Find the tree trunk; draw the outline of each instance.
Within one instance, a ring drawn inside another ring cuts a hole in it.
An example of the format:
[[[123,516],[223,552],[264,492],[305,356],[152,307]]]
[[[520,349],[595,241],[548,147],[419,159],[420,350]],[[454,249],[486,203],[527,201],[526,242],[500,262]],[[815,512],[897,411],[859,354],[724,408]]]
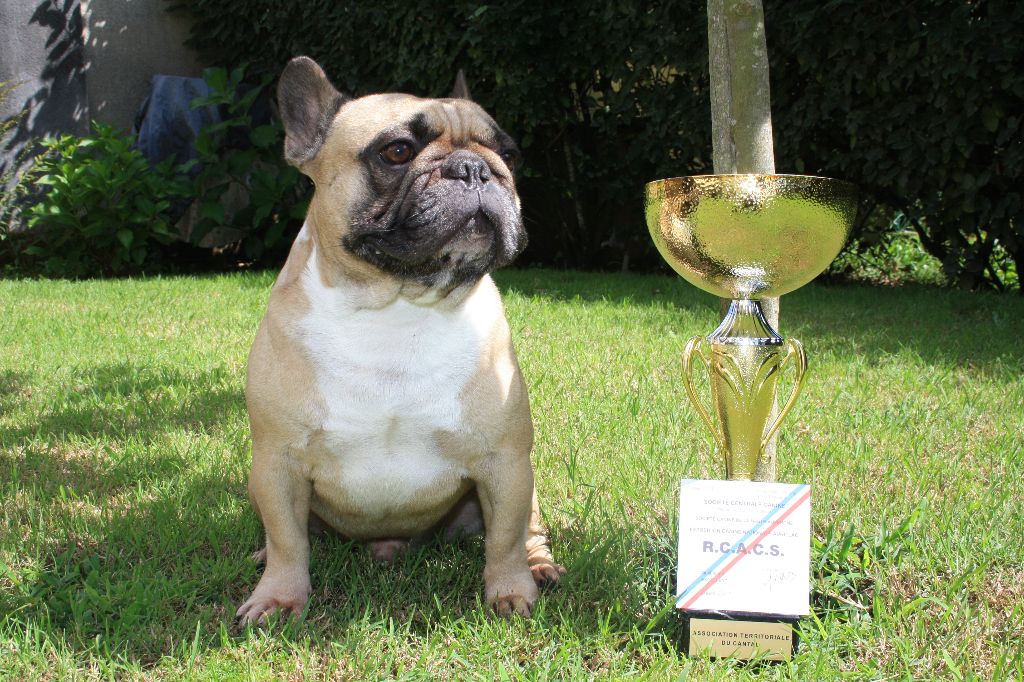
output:
[[[716,174],[752,173],[771,174],[775,172],[770,103],[769,75],[762,0],[707,0],[714,170]],[[773,436],[755,473],[755,480],[776,481],[776,440]],[[773,298],[761,301],[766,315],[775,330],[779,330],[779,299]],[[720,306],[724,315],[729,303],[728,299],[723,299]],[[772,419],[776,416],[778,408],[776,403]]]

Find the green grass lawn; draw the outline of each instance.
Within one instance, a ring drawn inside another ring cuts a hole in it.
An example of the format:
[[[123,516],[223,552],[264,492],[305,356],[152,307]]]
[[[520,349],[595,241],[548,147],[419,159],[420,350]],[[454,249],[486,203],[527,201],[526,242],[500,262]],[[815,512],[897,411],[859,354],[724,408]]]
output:
[[[532,620],[494,618],[481,603],[482,542],[420,548],[391,568],[373,565],[364,547],[331,538],[313,543],[313,595],[306,619],[265,630],[238,630],[232,615],[260,574],[248,557],[261,541],[261,529],[247,500],[248,428],[242,395],[245,358],[268,294],[272,274],[86,282],[0,281],[0,674],[13,679],[126,678],[185,679],[530,679],[647,678],[651,679],[1024,678],[1024,378],[1024,299],[934,289],[809,286],[782,299],[783,331],[803,340],[811,362],[803,395],[780,433],[780,479],[813,484],[812,616],[802,622],[804,646],[791,663],[750,665],[687,658],[678,652],[679,621],[663,608],[674,590],[675,522],[679,478],[722,476],[681,384],[679,354],[687,337],[714,329],[718,303],[679,279],[528,270],[500,272],[499,279],[531,396],[537,431],[537,483],[557,558],[569,569],[560,586],[543,594]]]

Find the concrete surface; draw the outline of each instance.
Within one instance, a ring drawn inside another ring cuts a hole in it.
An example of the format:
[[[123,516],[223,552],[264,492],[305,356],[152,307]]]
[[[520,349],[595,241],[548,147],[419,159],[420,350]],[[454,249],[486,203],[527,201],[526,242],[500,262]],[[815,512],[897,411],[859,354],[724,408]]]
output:
[[[150,78],[156,74],[199,76],[203,70],[194,52],[182,44],[188,37],[189,26],[186,19],[178,13],[169,13],[166,8],[171,5],[165,0],[81,0],[84,24],[83,31],[87,79],[87,99],[90,116],[96,120],[123,128],[130,128],[139,106],[148,92]]]
[[[0,172],[9,168],[14,158],[31,140],[59,133],[87,134],[91,119],[126,129],[131,127],[136,111],[148,92],[150,78],[157,73],[188,76],[200,76],[202,68],[194,52],[182,45],[188,34],[188,22],[181,15],[167,13],[168,0],[3,0],[0,4],[0,82],[22,83],[0,106],[0,119],[24,110],[25,116],[0,149]]]
[[[82,134],[88,131],[89,112],[86,93],[85,60],[82,42],[82,19],[78,0],[52,1],[0,2],[0,82],[21,83],[0,106],[0,117],[6,118],[25,108],[25,116],[11,141],[16,146],[23,146],[28,139],[61,132]]]

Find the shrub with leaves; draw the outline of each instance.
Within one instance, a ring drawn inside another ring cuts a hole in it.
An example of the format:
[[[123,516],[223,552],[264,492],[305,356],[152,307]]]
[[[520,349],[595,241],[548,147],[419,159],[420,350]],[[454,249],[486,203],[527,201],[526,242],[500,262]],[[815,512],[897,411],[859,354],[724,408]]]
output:
[[[274,79],[268,75],[256,86],[244,86],[245,68],[239,67],[229,71],[223,68],[209,68],[204,73],[204,80],[210,88],[210,95],[192,101],[192,107],[218,106],[221,116],[220,122],[202,128],[196,141],[199,169],[192,182],[191,193],[197,202],[197,219],[188,240],[197,245],[212,231],[219,228],[238,236],[243,256],[257,259],[269,251],[276,253],[287,247],[300,226],[308,204],[308,183],[296,169],[286,164],[282,156],[283,132],[280,122],[267,111],[261,116],[257,109],[266,89]]]
[[[942,262],[946,276],[961,287],[1020,288],[1019,277],[1024,271],[1024,196],[1020,181],[1024,173],[1024,59],[1024,4],[1000,0],[977,2],[941,2],[889,3],[876,0],[793,0],[774,11],[766,4],[776,146],[782,169],[851,178],[890,217],[896,208],[903,217],[889,223],[897,233],[906,227],[916,230],[923,247]]]
[[[185,192],[171,158],[152,167],[138,150],[132,148],[132,138],[108,126],[95,123],[93,135],[85,137],[66,135],[41,141],[43,150],[28,178],[38,191],[37,201],[30,207],[28,220],[30,245],[22,250],[22,258],[33,268],[52,276],[74,277],[118,274],[141,271],[159,255],[159,248],[175,239],[168,211],[172,200]]]

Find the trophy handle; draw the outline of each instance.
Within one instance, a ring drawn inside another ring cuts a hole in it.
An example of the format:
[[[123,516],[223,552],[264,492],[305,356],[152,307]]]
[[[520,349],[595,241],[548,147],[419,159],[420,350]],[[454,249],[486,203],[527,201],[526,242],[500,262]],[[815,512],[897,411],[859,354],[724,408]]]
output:
[[[790,396],[778,414],[774,422],[766,432],[761,442],[761,452],[763,453],[768,443],[792,408],[800,392],[807,365],[806,355],[801,343],[797,340],[791,338],[786,340],[787,352],[786,356],[778,366],[778,371],[781,372],[790,359],[794,359],[795,365],[795,381]]]
[[[694,356],[700,359],[706,369],[710,372],[710,361],[701,348],[703,337],[695,336],[688,341],[683,352],[683,377],[686,390],[698,414],[714,438],[720,449],[725,453],[726,449],[724,438],[710,416],[709,412],[702,403],[694,386],[692,377]]]

